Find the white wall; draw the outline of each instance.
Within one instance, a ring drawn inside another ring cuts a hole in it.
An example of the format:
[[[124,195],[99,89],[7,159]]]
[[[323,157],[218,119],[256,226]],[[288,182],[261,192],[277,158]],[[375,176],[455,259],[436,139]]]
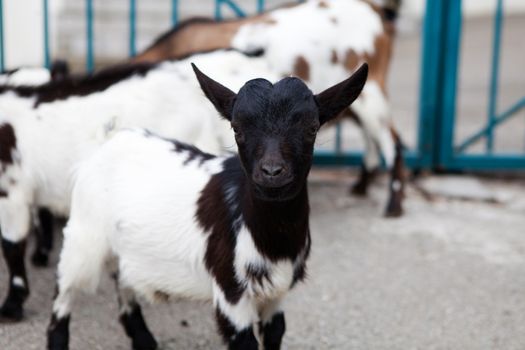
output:
[[[5,68],[12,68],[22,66],[40,66],[44,64],[44,55],[43,2],[34,0],[4,0],[3,16],[4,22],[4,50]],[[62,5],[62,0],[49,0],[50,41],[52,53],[56,46],[55,24]]]
[[[4,52],[5,64],[7,68],[22,65],[41,65],[43,61],[43,32],[42,1],[37,2],[33,0],[8,0],[4,2]]]
[[[43,21],[41,0],[4,0],[4,27],[5,56],[6,69],[24,65],[42,65],[44,61],[43,50]],[[85,0],[49,0],[50,10],[50,26],[51,52],[53,56],[73,60],[83,60],[85,52]],[[127,56],[128,41],[127,13],[129,1],[125,0],[95,0],[95,53],[98,59],[105,57],[115,59]],[[142,48],[159,33],[169,28],[170,0],[138,0],[138,49]],[[415,33],[420,32],[420,22],[425,8],[426,0],[404,0],[399,25],[400,32]],[[209,16],[213,15],[213,0],[180,0],[179,9],[181,17],[199,14]],[[492,15],[497,0],[463,0],[464,17],[471,17]],[[504,0],[505,13],[525,13],[525,0]],[[238,0],[239,4],[248,11],[254,11],[255,0]],[[271,8],[287,0],[267,0],[268,7]],[[379,3],[383,0],[371,0]]]

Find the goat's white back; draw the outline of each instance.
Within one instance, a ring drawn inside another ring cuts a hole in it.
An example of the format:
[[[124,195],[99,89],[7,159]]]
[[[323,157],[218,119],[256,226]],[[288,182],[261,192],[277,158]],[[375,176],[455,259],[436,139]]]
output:
[[[268,13],[269,19],[261,23],[249,23],[240,27],[239,31],[232,40],[232,46],[240,50],[249,51],[258,48],[264,48],[264,57],[275,71],[283,76],[293,72],[297,57],[303,57],[309,64],[309,79],[308,84],[313,91],[321,91],[338,82],[349,74],[344,68],[343,59],[351,48],[358,56],[367,53],[373,55],[375,38],[384,31],[380,16],[365,2],[361,0],[328,0],[324,1],[312,0],[293,7],[275,10]],[[334,50],[339,58],[339,64],[334,64],[331,57]]]
[[[233,51],[221,51],[196,56],[183,61],[163,63],[143,76],[137,75],[117,83],[104,91],[92,93],[86,96],[72,96],[66,99],[41,104],[33,109],[34,99],[20,97],[11,92],[0,95],[0,125],[8,123],[14,127],[17,139],[17,153],[21,160],[21,166],[10,166],[10,173],[0,177],[2,187],[14,198],[16,191],[22,202],[48,207],[57,214],[68,215],[69,209],[72,175],[75,163],[89,155],[118,128],[143,127],[165,136],[194,144],[206,151],[216,153],[236,150],[234,139],[228,123],[222,121],[210,103],[205,98],[197,83],[189,63],[194,62],[235,91],[247,80],[258,77],[265,77],[271,80],[277,79],[268,71],[264,62],[257,63],[241,54]],[[16,184],[9,183],[8,176],[17,180]]]
[[[49,70],[45,68],[41,67],[24,67],[26,68],[21,68],[14,72],[0,74],[0,85],[33,85],[42,84],[46,83],[51,80],[51,75]]]
[[[173,143],[155,137],[144,137],[142,130],[131,130],[119,133],[81,166],[73,193],[71,217],[64,232],[66,245],[62,251],[76,255],[71,257],[62,256],[60,260],[68,263],[59,267],[62,276],[74,276],[77,287],[92,290],[96,287],[102,266],[100,262],[106,261],[114,251],[119,261],[119,280],[134,288],[134,290],[151,301],[156,298],[156,292],[162,292],[167,295],[211,300],[212,290],[212,280],[204,265],[204,253],[206,249],[207,236],[196,220],[197,201],[202,190],[212,175],[222,170],[222,158],[211,159],[201,166],[199,158],[184,165],[190,155],[185,152],[175,152]],[[86,258],[93,263],[84,264]],[[85,275],[85,280],[77,277]]]

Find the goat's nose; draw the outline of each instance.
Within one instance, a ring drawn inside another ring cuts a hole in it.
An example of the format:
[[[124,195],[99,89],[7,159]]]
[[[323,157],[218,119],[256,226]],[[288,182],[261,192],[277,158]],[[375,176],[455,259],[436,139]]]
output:
[[[263,173],[266,177],[273,177],[277,176],[283,172],[284,166],[280,164],[271,163],[269,164],[263,164],[261,168],[261,169]]]

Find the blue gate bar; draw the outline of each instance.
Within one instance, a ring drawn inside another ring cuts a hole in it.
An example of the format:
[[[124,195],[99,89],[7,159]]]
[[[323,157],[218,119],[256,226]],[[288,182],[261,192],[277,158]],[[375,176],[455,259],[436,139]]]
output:
[[[265,0],[257,0],[257,11],[258,13],[262,13],[264,11],[265,7]]]
[[[3,0],[0,0],[0,71],[4,71],[4,49],[3,30]]]
[[[525,168],[525,157],[521,154],[500,154],[494,155],[478,154],[471,154],[467,155],[458,155],[447,164],[447,170],[452,171],[477,170],[488,170],[492,171],[499,170],[519,170]]]
[[[94,59],[93,36],[93,0],[86,0],[86,16],[87,42],[86,63],[86,67],[87,71],[91,72],[94,68]]]
[[[178,22],[178,0],[172,0],[171,15],[171,20],[172,26],[176,26]]]
[[[431,167],[434,163],[437,156],[437,143],[439,136],[439,119],[438,114],[439,102],[439,90],[441,90],[441,75],[440,54],[442,51],[443,23],[444,9],[442,1],[427,0],[426,3],[421,51],[422,60],[420,72],[419,115],[418,138],[418,152],[420,156],[420,167]]]
[[[136,0],[130,0],[129,5],[129,56],[132,57],[136,55]]]
[[[508,119],[521,109],[525,107],[525,97],[524,97],[506,111],[499,116],[495,117],[491,125],[493,127],[495,127],[502,123]],[[456,152],[463,152],[471,145],[479,139],[487,134],[489,126],[487,126],[471,136],[460,145],[456,148]]]
[[[493,152],[494,137],[493,130],[495,125],[497,105],[498,89],[499,66],[501,35],[501,30],[503,19],[503,0],[498,0],[494,20],[494,32],[492,52],[492,67],[489,97],[488,118],[488,125],[486,129],[486,149],[489,154]]]
[[[44,43],[44,63],[45,67],[49,69],[51,64],[50,59],[50,52],[49,29],[49,11],[48,0],[43,0],[43,21]]]
[[[445,8],[446,20],[443,26],[446,49],[443,54],[443,73],[442,82],[443,92],[441,96],[440,107],[441,114],[439,118],[441,125],[440,154],[438,160],[437,167],[441,168],[445,168],[447,163],[455,156],[453,147],[456,106],[457,73],[459,56],[462,20],[461,13],[461,0],[447,0],[443,1]]]
[[[362,152],[350,151],[343,152],[339,154],[335,154],[334,152],[325,150],[316,150],[314,154],[314,164],[317,166],[329,167],[338,166],[358,166],[363,165]],[[420,166],[420,156],[415,152],[409,151],[404,154],[405,165],[411,168],[415,168]]]
[[[222,12],[222,5],[224,4],[231,8],[234,12],[237,17],[244,17],[246,16],[243,10],[241,10],[239,6],[234,2],[231,0],[216,0],[215,3],[215,16],[216,20],[221,20],[223,19]]]
[[[341,124],[339,121],[336,125],[335,130],[336,135],[335,140],[335,152],[336,154],[340,154],[342,151],[342,137]]]

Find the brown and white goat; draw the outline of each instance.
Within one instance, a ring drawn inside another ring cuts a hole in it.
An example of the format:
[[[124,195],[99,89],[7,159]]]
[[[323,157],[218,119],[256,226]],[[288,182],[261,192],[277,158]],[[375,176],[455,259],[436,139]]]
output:
[[[354,194],[365,195],[371,177],[381,164],[381,155],[391,172],[390,195],[386,211],[386,216],[398,216],[402,214],[402,203],[404,183],[402,148],[401,141],[392,124],[386,89],[386,81],[395,32],[394,23],[401,0],[389,0],[383,8],[361,0],[311,0],[303,3],[286,6],[256,16],[220,22],[204,18],[194,18],[182,23],[160,37],[148,48],[132,60],[138,62],[162,60],[220,48],[234,48],[246,53],[260,53],[268,61],[270,69],[280,76],[294,75],[305,81],[312,90],[321,91],[351,73],[363,62],[368,62],[370,69],[369,78],[362,95],[342,116],[354,119],[362,127],[366,150],[360,180],[351,188]]]

